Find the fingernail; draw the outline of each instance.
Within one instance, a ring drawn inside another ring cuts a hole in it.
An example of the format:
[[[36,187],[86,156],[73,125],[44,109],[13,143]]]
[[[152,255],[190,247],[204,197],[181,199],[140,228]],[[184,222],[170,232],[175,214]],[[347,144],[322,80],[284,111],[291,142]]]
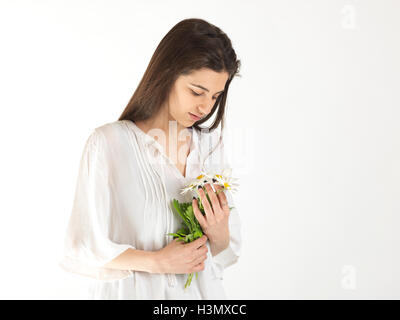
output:
[[[195,196],[193,196],[193,201],[195,198]]]
[[[201,185],[200,185],[196,188],[200,189],[201,187]]]

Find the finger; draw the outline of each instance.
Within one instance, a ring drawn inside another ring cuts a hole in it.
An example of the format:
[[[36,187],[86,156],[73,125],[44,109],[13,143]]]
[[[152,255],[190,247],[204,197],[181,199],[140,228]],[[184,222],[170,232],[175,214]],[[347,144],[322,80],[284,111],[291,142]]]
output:
[[[199,223],[203,230],[205,230],[206,229],[208,225],[206,219],[201,212],[198,206],[198,204],[197,199],[193,199],[192,202],[193,211],[195,216],[199,222]]]
[[[199,264],[192,268],[192,272],[191,270],[192,273],[201,271],[205,270],[205,263],[203,262]]]
[[[192,260],[189,262],[193,265],[191,266],[195,266],[201,263],[207,259],[207,255],[205,254],[201,254],[199,255],[198,255]]]
[[[222,210],[220,204],[219,198],[217,196],[210,183],[207,183],[205,186],[206,189],[212,203],[212,206],[214,214],[218,212],[220,213]],[[214,184],[213,185],[214,187]]]
[[[215,221],[215,219],[213,211],[209,202],[206,196],[205,191],[201,188],[199,188],[199,193],[204,209],[207,218],[210,223],[214,223]]]
[[[226,195],[223,191],[223,190],[222,186],[214,184],[213,183],[214,189],[215,187],[217,191],[221,191],[217,194],[220,204],[221,208],[223,211],[224,212],[229,212],[229,206],[228,201]]]
[[[200,247],[204,244],[205,244],[208,238],[206,235],[203,235],[203,236],[187,244],[190,248],[191,249],[196,249]]]
[[[206,253],[208,252],[208,248],[206,243],[202,245],[196,249],[197,252],[202,253]]]
[[[204,248],[200,248],[196,250],[192,253],[192,255],[191,262],[195,262],[197,258],[197,260],[199,260],[202,256],[204,260],[205,259],[207,258],[207,252],[209,251],[205,251]],[[202,261],[199,261],[196,264],[200,263]]]

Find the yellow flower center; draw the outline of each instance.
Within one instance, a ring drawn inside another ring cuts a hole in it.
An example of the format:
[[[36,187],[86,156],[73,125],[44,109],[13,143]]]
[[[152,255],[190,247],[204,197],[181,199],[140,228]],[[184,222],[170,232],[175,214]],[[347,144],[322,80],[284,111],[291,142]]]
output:
[[[203,176],[202,174],[198,176],[197,179],[199,179],[203,178],[204,174]]]

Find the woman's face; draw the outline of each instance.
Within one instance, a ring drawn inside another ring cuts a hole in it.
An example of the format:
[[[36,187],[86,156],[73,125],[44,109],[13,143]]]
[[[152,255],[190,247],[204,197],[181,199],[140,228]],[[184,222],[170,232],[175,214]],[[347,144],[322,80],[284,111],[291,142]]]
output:
[[[229,75],[227,72],[223,72],[219,73],[207,68],[203,68],[192,72],[190,75],[181,75],[175,82],[169,96],[169,115],[181,125],[188,128],[200,119],[193,119],[190,114],[193,114],[202,118],[210,113],[218,97],[222,92],[228,79]]]

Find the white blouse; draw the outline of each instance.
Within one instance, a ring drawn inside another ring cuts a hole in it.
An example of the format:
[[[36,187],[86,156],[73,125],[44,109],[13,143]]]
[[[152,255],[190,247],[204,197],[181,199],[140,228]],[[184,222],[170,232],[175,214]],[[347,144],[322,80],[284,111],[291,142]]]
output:
[[[192,202],[193,193],[180,194],[182,188],[199,175],[201,170],[221,170],[228,165],[223,143],[207,158],[208,153],[216,144],[218,137],[214,132],[198,132],[191,127],[192,139],[186,166],[185,178],[171,160],[167,157],[158,141],[143,131],[131,120],[119,120],[95,128],[87,139],[81,158],[73,206],[65,237],[63,258],[59,264],[64,270],[82,275],[91,279],[87,299],[227,299],[223,285],[223,270],[238,261],[241,248],[241,222],[236,208],[231,209],[229,218],[230,238],[229,247],[215,256],[211,255],[209,240],[207,240],[208,252],[204,270],[198,273],[198,279],[194,276],[189,287],[184,289],[188,274],[163,274],[129,270],[120,270],[102,267],[122,253],[128,248],[155,251],[164,247],[174,239],[166,234],[176,232],[182,225],[181,219],[172,209],[171,201],[175,198],[181,202]],[[235,206],[230,191],[225,191],[230,208]]]

